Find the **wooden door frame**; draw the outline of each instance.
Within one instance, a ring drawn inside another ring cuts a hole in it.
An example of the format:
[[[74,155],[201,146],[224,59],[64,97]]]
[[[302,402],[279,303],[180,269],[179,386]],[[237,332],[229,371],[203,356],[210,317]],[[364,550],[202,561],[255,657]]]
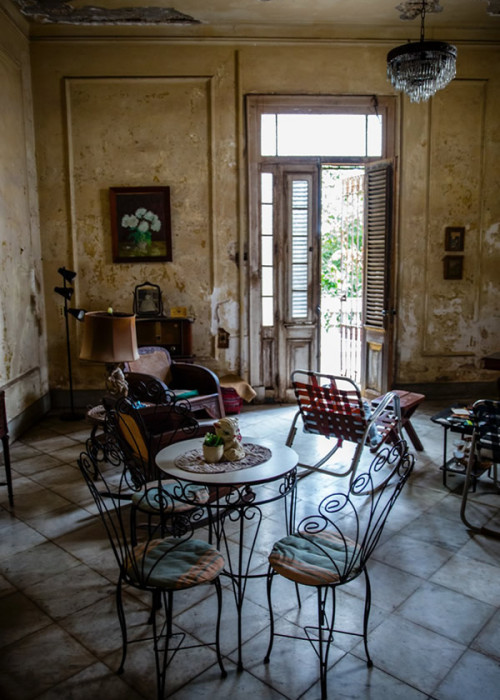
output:
[[[374,113],[384,115],[382,142],[382,159],[394,159],[396,143],[396,110],[397,102],[395,96],[345,95],[272,95],[254,94],[245,96],[247,149],[248,205],[248,334],[248,357],[249,381],[256,390],[259,399],[263,399],[265,392],[262,384],[261,367],[262,344],[261,339],[262,320],[260,302],[260,224],[259,179],[262,165],[266,164],[266,170],[274,164],[286,164],[295,165],[316,163],[319,169],[323,163],[350,164],[354,162],[367,164],[381,158],[345,158],[336,156],[306,157],[272,157],[260,155],[260,115],[266,113],[338,113],[369,114],[371,109]],[[394,358],[389,361],[394,365]]]

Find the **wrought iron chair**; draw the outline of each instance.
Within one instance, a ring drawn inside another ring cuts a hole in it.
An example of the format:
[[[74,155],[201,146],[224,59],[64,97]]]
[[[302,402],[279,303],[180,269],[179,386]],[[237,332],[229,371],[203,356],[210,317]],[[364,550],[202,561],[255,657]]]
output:
[[[147,510],[152,515],[156,514],[155,501],[157,497],[156,491],[159,478],[163,489],[177,488],[177,484],[171,480],[162,478],[155,461],[156,456],[161,449],[176,442],[204,435],[206,431],[200,433],[200,424],[192,414],[188,400],[179,400],[171,393],[160,388],[162,403],[142,404],[129,397],[120,399],[108,413],[107,419],[108,431],[114,440],[118,440],[129,477],[134,489],[131,498],[135,506]],[[193,484],[188,481],[182,481],[183,492],[182,499],[175,502],[176,511],[213,502],[231,492],[231,487],[216,489]],[[147,395],[151,396],[157,389],[153,380],[153,386],[147,386]],[[206,518],[210,519],[212,511],[207,511]],[[200,519],[200,526],[206,522]]]
[[[500,401],[480,400],[475,402],[472,408],[473,424],[473,429],[469,452],[463,489],[460,514],[463,522],[470,529],[476,532],[500,538],[500,531],[481,526],[470,524],[466,512],[470,487],[475,485],[477,479],[486,472],[493,480],[498,491],[498,479],[497,468],[500,461]]]
[[[408,452],[406,442],[401,441],[393,446],[386,445],[373,459],[367,471],[358,473],[351,482],[341,481],[345,487],[321,500],[317,514],[304,518],[292,534],[275,543],[270,555],[267,587],[270,616],[270,640],[264,662],[268,664],[275,636],[310,641],[318,657],[322,700],[327,697],[327,669],[329,650],[336,633],[355,635],[363,638],[368,667],[372,666],[367,644],[368,625],[371,601],[371,588],[367,568],[368,561],[379,540],[388,516],[412,470],[414,459]],[[318,617],[316,626],[304,626],[304,636],[295,636],[276,632],[271,597],[273,578],[277,574],[295,583],[296,589],[299,584],[316,588]],[[365,578],[365,600],[362,632],[335,629],[336,589],[361,575]],[[388,480],[383,473],[390,467],[391,476]],[[327,596],[330,592],[332,597],[329,605]]]
[[[105,459],[123,470],[123,485],[129,484],[128,494],[123,487],[121,497],[130,499],[132,506],[132,518],[139,511],[148,516],[149,521],[166,520],[170,521],[184,511],[194,509],[192,520],[198,527],[205,523],[203,517],[209,517],[201,507],[215,497],[207,487],[163,477],[156,464],[155,457],[159,450],[173,443],[198,435],[198,424],[185,402],[177,400],[173,394],[164,391],[163,403],[141,404],[128,397],[120,399],[107,411],[104,430],[105,436]]]
[[[375,410],[371,412],[369,403],[363,400],[358,386],[349,378],[323,374],[306,370],[297,370],[292,373],[291,378],[298,405],[298,410],[294,417],[287,439],[286,444],[291,447],[296,437],[298,418],[302,418],[304,433],[319,435],[335,441],[333,448],[314,464],[298,463],[302,469],[297,478],[301,478],[314,471],[324,472],[332,476],[345,476],[349,474],[354,477],[365,446],[369,444],[372,451],[376,451],[380,445],[389,440],[395,442],[401,439],[401,420],[399,395],[389,392],[380,400]],[[344,441],[353,442],[356,446],[350,465],[341,472],[322,468],[342,446]]]
[[[96,504],[107,533],[119,570],[116,591],[117,610],[122,637],[122,655],[118,673],[123,672],[129,642],[122,593],[124,585],[150,593],[152,605],[148,623],[152,629],[140,641],[152,641],[154,650],[158,699],[164,698],[167,669],[178,650],[202,646],[214,646],[222,677],[226,675],[221,656],[219,638],[222,596],[219,576],[224,566],[224,559],[217,549],[203,540],[194,538],[193,533],[202,509],[195,493],[187,496],[185,483],[170,479],[168,487],[158,479],[154,482],[143,483],[145,478],[137,471],[127,468],[117,471],[109,468],[110,444],[91,436],[79,459],[78,464]],[[207,644],[186,644],[184,633],[175,633],[172,627],[174,592],[207,583],[213,584],[216,590],[217,606],[215,617],[215,640]],[[114,423],[111,417],[106,428],[108,435]],[[187,499],[192,499],[187,508],[178,506]],[[137,445],[139,451],[143,446],[139,437]],[[118,410],[112,415],[120,421]],[[119,451],[119,441],[114,449]]]

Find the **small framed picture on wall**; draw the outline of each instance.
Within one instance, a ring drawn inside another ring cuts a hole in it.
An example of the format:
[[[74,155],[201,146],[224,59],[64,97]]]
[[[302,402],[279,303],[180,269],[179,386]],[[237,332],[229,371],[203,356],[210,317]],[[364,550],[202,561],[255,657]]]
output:
[[[443,278],[450,280],[461,280],[463,276],[463,256],[448,255],[443,258],[444,269],[443,272]]]
[[[463,227],[445,227],[445,251],[454,252],[463,252],[464,248],[465,228]]]

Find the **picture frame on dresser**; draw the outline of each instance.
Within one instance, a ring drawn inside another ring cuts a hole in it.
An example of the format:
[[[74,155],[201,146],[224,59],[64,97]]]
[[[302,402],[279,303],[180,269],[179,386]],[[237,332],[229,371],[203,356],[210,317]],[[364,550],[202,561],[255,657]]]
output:
[[[163,312],[162,294],[159,285],[154,284],[146,281],[146,282],[136,286],[134,291],[133,312],[139,317],[151,317],[162,316]]]

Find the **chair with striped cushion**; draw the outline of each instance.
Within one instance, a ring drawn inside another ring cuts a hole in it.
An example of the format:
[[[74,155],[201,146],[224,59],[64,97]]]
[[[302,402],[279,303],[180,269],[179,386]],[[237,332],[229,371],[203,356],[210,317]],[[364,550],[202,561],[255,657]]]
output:
[[[130,470],[109,469],[110,443],[93,436],[87,441],[86,450],[80,456],[78,464],[96,504],[118,566],[118,579],[116,589],[117,612],[122,636],[122,656],[118,673],[123,672],[129,642],[123,596],[124,586],[151,594],[151,610],[144,609],[146,627],[145,634],[138,640],[134,629],[134,641],[152,642],[158,699],[165,697],[167,669],[178,651],[195,647],[210,646],[214,648],[222,676],[226,676],[220,650],[219,637],[222,597],[219,576],[224,566],[224,559],[216,547],[193,535],[203,509],[203,504],[185,482],[169,480],[168,487],[158,478],[145,488],[132,481]],[[175,592],[203,585],[208,584],[215,586],[216,602],[213,607],[215,633],[213,641],[205,644],[185,640],[185,634],[173,630],[173,605]]]
[[[291,447],[296,437],[298,421],[301,417],[304,434],[318,435],[334,441],[333,447],[314,464],[299,463],[299,479],[312,472],[323,472],[332,476],[344,476],[349,475],[353,478],[366,445],[375,453],[380,445],[389,440],[396,442],[401,438],[401,415],[398,395],[391,392],[382,397],[376,408],[372,412],[369,402],[364,400],[356,383],[349,378],[324,374],[307,370],[295,370],[290,377],[297,401],[298,408],[289,431],[286,444]],[[354,443],[355,447],[354,453],[349,465],[340,471],[322,468],[343,445],[344,441]]]
[[[371,598],[371,590],[367,567],[368,561],[379,540],[388,516],[413,468],[413,456],[409,454],[405,442],[401,441],[392,446],[387,445],[375,455],[367,471],[361,471],[351,480],[338,479],[339,489],[322,500],[316,514],[303,519],[293,533],[276,542],[269,557],[268,586],[268,599],[271,622],[269,646],[264,661],[268,664],[275,636],[308,641],[313,647],[319,659],[321,695],[322,699],[327,698],[327,674],[329,650],[336,634],[348,634],[363,637],[368,666],[373,665],[367,647],[367,637]],[[303,635],[282,634],[276,631],[271,596],[273,579],[278,574],[294,584],[299,593],[301,585],[316,588],[318,616],[315,625],[303,627]],[[361,575],[365,578],[365,601],[362,631],[344,630],[335,628],[336,589],[354,580]],[[295,663],[295,654],[288,656]],[[387,479],[387,469],[391,473]]]

